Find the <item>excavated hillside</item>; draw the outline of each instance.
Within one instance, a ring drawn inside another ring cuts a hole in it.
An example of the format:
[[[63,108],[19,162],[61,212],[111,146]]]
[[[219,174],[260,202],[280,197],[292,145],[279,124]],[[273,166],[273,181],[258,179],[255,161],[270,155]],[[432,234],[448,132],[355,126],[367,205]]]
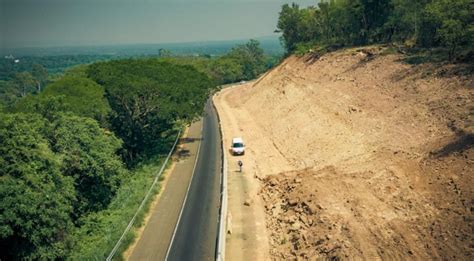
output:
[[[369,47],[348,49],[319,56],[289,57],[279,66],[254,82],[223,90],[214,99],[220,115],[226,143],[234,136],[242,136],[247,143],[247,153],[243,158],[248,183],[258,188],[256,194],[246,191],[248,213],[264,212],[266,228],[254,231],[266,236],[271,259],[359,258],[368,259],[474,259],[474,169],[474,77],[464,65],[406,64],[404,54],[386,54],[386,47]],[[242,218],[243,228],[249,219]],[[239,159],[231,158],[230,164]],[[233,186],[231,177],[229,187]]]

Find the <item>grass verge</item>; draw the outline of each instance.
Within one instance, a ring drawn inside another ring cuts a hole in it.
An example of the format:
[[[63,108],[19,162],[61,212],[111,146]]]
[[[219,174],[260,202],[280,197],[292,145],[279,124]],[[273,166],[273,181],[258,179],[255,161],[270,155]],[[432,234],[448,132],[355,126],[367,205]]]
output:
[[[73,234],[74,242],[71,253],[68,259],[75,260],[105,260],[132,218],[145,196],[157,173],[164,162],[166,155],[160,155],[136,167],[123,182],[115,197],[106,210],[93,213],[85,217],[80,220],[80,225]],[[113,260],[122,260],[122,254],[128,247],[132,243],[135,236],[135,230],[140,227],[154,197],[161,190],[161,178],[153,190],[152,196],[148,198],[142,210],[138,213],[137,218],[131,230],[127,233],[116,254]],[[170,166],[171,162],[169,160],[166,169]]]

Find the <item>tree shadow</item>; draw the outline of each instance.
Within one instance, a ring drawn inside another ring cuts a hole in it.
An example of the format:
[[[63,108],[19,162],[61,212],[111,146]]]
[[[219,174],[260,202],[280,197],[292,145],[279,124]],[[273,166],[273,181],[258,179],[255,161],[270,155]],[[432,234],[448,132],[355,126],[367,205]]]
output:
[[[464,55],[459,56],[456,60],[449,61],[447,51],[441,48],[435,49],[426,49],[414,48],[405,50],[404,55],[397,61],[407,64],[412,65],[412,67],[407,69],[402,73],[394,78],[393,80],[398,81],[410,76],[419,76],[416,78],[422,78],[433,75],[439,77],[447,78],[455,76],[465,76],[469,77],[474,71],[473,53],[469,52]]]
[[[196,141],[201,141],[204,139],[200,138],[195,138],[188,137],[184,138],[180,138],[179,143],[182,144],[192,143]]]
[[[347,73],[355,70],[365,66],[376,58],[382,55],[381,52],[382,48],[384,48],[384,46],[378,46],[380,47],[370,48],[365,48],[363,47],[356,50],[353,54],[354,55],[363,55],[364,57],[360,59],[361,60],[343,72]]]
[[[445,62],[443,63],[427,63],[415,65],[409,68],[404,69],[392,77],[391,80],[395,82],[400,81],[407,78],[414,77],[414,79],[422,79],[433,76],[442,78],[461,77],[467,79],[471,76],[474,71],[474,64],[450,64]]]
[[[305,55],[304,59],[304,63],[307,65],[312,65],[321,58],[322,54],[321,53],[313,52],[308,53],[310,54]]]
[[[186,158],[190,156],[190,150],[186,149],[179,149],[177,153],[178,158],[181,159]]]
[[[473,147],[474,145],[474,134],[470,133],[468,133],[460,132],[456,140],[449,143],[444,146],[440,149],[436,151],[430,152],[431,156],[438,158],[445,157],[450,155],[454,153],[460,153],[465,151]]]

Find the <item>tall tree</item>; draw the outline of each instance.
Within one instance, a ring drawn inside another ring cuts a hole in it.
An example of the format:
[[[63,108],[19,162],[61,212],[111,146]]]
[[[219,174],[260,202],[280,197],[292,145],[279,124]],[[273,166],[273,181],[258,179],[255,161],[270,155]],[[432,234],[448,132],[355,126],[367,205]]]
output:
[[[89,69],[88,73],[91,78],[106,88],[107,98],[113,111],[112,116],[112,127],[115,133],[124,141],[125,157],[128,163],[134,162],[138,156],[153,154],[163,150],[173,126],[179,121],[190,122],[202,113],[205,102],[215,83],[206,75],[189,66],[178,65],[153,59],[148,60],[130,60],[114,61],[94,64]]]
[[[440,25],[437,31],[437,36],[445,46],[449,48],[449,57],[451,60],[454,58],[457,48],[462,45],[466,46],[472,50],[472,47],[474,43],[474,0],[435,0],[427,6],[427,11]]]
[[[284,4],[280,12],[278,21],[277,26],[277,31],[282,33],[281,39],[287,50],[290,52],[295,51],[297,43],[301,42],[300,34],[301,34],[299,25],[300,21],[300,14],[299,9],[300,11],[299,5],[293,3],[292,5]]]
[[[252,39],[245,44],[239,45],[231,50],[224,58],[228,58],[232,59],[240,65],[242,69],[242,79],[247,80],[253,79],[257,77],[261,73],[265,70],[265,58],[263,49],[260,48],[260,43],[257,41]]]
[[[32,75],[35,79],[37,86],[37,90],[38,94],[40,91],[41,93],[42,87],[46,82],[48,77],[48,71],[42,65],[38,64],[33,64],[32,67]]]
[[[15,74],[15,81],[18,85],[20,88],[20,93],[22,97],[24,97],[29,93],[35,92],[34,91],[34,86],[35,82],[34,78],[31,73],[27,72],[21,72]]]

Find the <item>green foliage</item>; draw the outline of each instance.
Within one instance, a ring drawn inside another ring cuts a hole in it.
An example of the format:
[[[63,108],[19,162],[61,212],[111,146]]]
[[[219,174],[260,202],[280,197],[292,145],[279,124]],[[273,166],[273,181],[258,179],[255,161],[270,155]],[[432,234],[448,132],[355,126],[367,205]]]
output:
[[[55,82],[50,84],[38,97],[42,99],[53,96],[63,96],[64,111],[68,111],[80,116],[87,117],[95,119],[105,126],[107,121],[108,116],[111,110],[108,102],[105,97],[105,92],[104,88],[88,78],[77,76],[66,76]]]
[[[60,74],[70,67],[81,64],[87,64],[98,61],[109,60],[113,58],[117,59],[117,57],[110,55],[54,55],[44,56],[41,52],[40,55],[36,55],[17,57],[11,58],[13,59],[0,58],[0,80],[9,80],[13,79],[16,73],[28,71],[34,74],[33,71],[36,71],[35,66],[40,65],[46,69],[49,75]],[[15,58],[19,60],[19,62],[15,62]]]
[[[19,99],[21,96],[20,88],[16,82],[12,80],[6,81],[1,81],[0,79],[0,111],[2,111],[2,109],[9,108],[15,105],[15,104]]]
[[[69,68],[64,72],[64,76],[70,77],[87,78],[87,73],[88,65],[82,64],[81,65],[77,65]]]
[[[103,259],[112,248],[138,207],[162,162],[158,159],[150,160],[151,163],[143,164],[133,171],[133,175],[126,175],[119,158],[114,153],[120,146],[120,141],[111,133],[100,128],[95,120],[59,113],[51,122],[37,114],[0,114],[0,195],[3,199],[0,203],[0,246],[8,252],[1,252],[0,257],[7,260],[20,258],[33,259]]]
[[[0,197],[0,241],[0,259],[47,259],[100,260],[105,258],[134,214],[162,163],[160,155],[168,151],[175,137],[176,129],[200,116],[203,112],[204,104],[219,83],[253,79],[279,59],[265,56],[258,42],[251,40],[246,44],[237,46],[227,54],[216,58],[210,56],[188,57],[170,57],[166,55],[158,59],[126,60],[105,62],[73,68],[54,81],[42,65],[34,65],[18,73],[18,64],[12,66],[8,80],[0,82],[0,94],[3,110],[10,114],[0,114]],[[136,166],[131,171],[124,168],[123,158],[129,166]],[[123,248],[132,240],[133,234],[129,233]],[[146,210],[139,213],[139,223]]]
[[[311,6],[307,8],[301,8],[295,4],[282,6],[277,26],[279,32],[282,32],[282,41],[286,48],[288,53],[296,52],[300,53],[305,50],[311,49],[308,45],[346,46],[361,45],[375,43],[404,42],[410,47],[416,46],[423,47],[435,47],[439,46],[448,48],[450,59],[454,58],[457,49],[462,46],[469,49],[472,53],[474,32],[474,5],[473,0],[337,0],[319,2],[317,6]]]
[[[112,133],[100,128],[98,123],[92,119],[69,115],[60,114],[52,123],[48,135],[51,142],[52,150],[61,156],[62,161],[61,168],[63,175],[71,177],[74,179],[75,188],[77,192],[77,200],[74,206],[74,216],[79,217],[87,213],[104,209],[112,199],[125,173],[122,163],[116,153],[121,146],[121,141],[115,137]]]
[[[42,134],[47,126],[47,122],[37,115],[17,114],[0,114],[0,199],[0,243],[5,253],[1,253],[2,259],[24,258],[29,259],[56,259],[64,257],[70,240],[69,234],[72,224],[70,216],[75,195],[72,178],[62,176],[60,170],[61,164],[60,157],[52,152],[46,140]]]
[[[69,260],[104,260],[110,252],[133,216],[148,190],[156,174],[159,170],[163,161],[161,158],[155,158],[147,163],[141,164],[127,176],[107,209],[87,215],[78,220],[79,225],[73,233],[76,243],[70,252]],[[138,227],[152,200],[151,196],[143,209],[140,213],[134,225]],[[133,236],[133,230],[126,237],[125,241],[118,252],[124,251],[132,240]],[[156,194],[159,190],[158,186],[152,194]]]
[[[65,76],[59,80],[49,84],[44,91],[37,95],[29,95],[16,102],[14,106],[10,106],[10,111],[32,113],[38,113],[51,120],[58,112],[70,112],[76,115],[96,119],[104,127],[108,126],[108,118],[111,111],[109,104],[105,97],[105,92],[104,88],[88,78],[73,76]]]
[[[297,43],[295,49],[294,53],[299,56],[301,56],[308,53],[313,52],[316,50],[323,50],[324,48],[324,46],[318,46],[316,43],[312,42],[300,42],[302,43]]]
[[[159,57],[170,57],[172,56],[172,52],[169,50],[162,48],[160,48],[158,54]]]
[[[279,62],[280,56],[269,56],[265,55],[263,50],[260,46],[259,42],[255,40],[251,40],[245,44],[239,45],[231,49],[231,51],[224,55],[214,58],[204,55],[197,57],[166,57],[159,60],[175,64],[184,65],[190,65],[197,69],[198,71],[206,74],[215,81],[219,85],[237,82],[244,80],[251,80],[256,78],[266,70],[272,67]]]
[[[449,50],[449,56],[451,60],[454,56],[457,48],[461,46],[467,46],[472,49],[474,42],[474,0],[458,0],[454,1],[450,0],[435,0],[427,6],[427,12],[439,25],[436,35],[443,45],[447,46]]]
[[[243,73],[243,69],[239,62],[231,58],[227,57],[221,57],[223,58],[216,59],[211,61],[209,74],[218,82],[222,84],[232,83],[233,82],[237,82],[240,80],[244,79]]]
[[[74,242],[70,236],[72,224],[80,217],[105,209],[111,201],[127,173],[116,152],[121,146],[121,142],[112,133],[101,128],[95,120],[58,112],[59,100],[54,97],[40,101],[37,105],[39,109],[37,114],[0,114],[0,172],[1,176],[0,193],[2,197],[0,223],[1,245],[9,249],[9,253],[2,253],[2,257],[17,258],[21,257],[35,259],[52,259],[63,258],[69,254],[69,249]]]
[[[67,111],[66,107],[64,103],[64,96],[53,96],[43,97],[28,95],[17,102],[13,108],[11,108],[11,112],[31,113],[35,113],[41,115],[47,120],[52,121],[58,116],[60,112],[65,112]]]
[[[243,80],[251,80],[256,78],[266,70],[271,67],[276,63],[271,61],[272,58],[265,56],[262,48],[260,48],[260,43],[255,40],[251,40],[245,44],[236,46],[228,53],[216,59],[210,61],[206,72],[220,84],[226,84],[236,82]]]
[[[226,58],[235,60],[242,70],[242,80],[250,80],[255,78],[266,70],[265,65],[265,58],[263,50],[259,47],[259,42],[255,40],[250,40],[249,42],[243,45],[240,45],[232,49],[228,54],[223,57],[223,59],[227,59]]]
[[[32,74],[35,79],[35,81],[37,85],[37,91],[40,92],[41,92],[42,88],[46,82],[48,78],[48,71],[42,65],[38,64],[33,64],[32,67]]]
[[[283,5],[281,11],[279,15],[279,19],[277,25],[278,30],[282,33],[282,40],[288,52],[294,51],[297,43],[304,41],[302,34],[304,33],[301,28],[303,23],[302,21],[302,16],[300,13],[300,9],[298,4],[292,3],[291,7],[287,4]]]
[[[25,97],[28,94],[34,93],[35,91],[35,80],[31,73],[27,72],[19,72],[21,73],[16,73],[15,76],[14,80],[16,84],[19,88],[19,92],[21,96],[21,97]]]
[[[137,157],[162,152],[164,139],[178,121],[190,122],[202,114],[204,105],[211,91],[215,87],[215,83],[206,75],[199,72],[191,66],[174,64],[160,61],[155,59],[147,60],[125,60],[100,63],[91,65],[88,72],[90,77],[106,88],[107,98],[113,111],[111,122],[112,129],[124,142],[125,158],[129,164],[136,161]]]

